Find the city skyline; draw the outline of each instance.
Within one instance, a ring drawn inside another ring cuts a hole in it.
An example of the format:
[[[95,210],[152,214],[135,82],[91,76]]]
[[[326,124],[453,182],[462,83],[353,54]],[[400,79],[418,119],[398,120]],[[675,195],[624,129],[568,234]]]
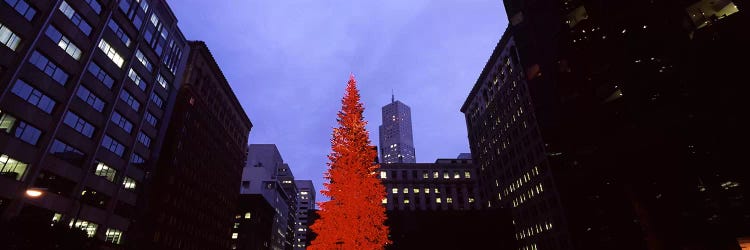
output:
[[[463,2],[391,1],[372,3],[324,3],[312,2],[294,3],[274,2],[182,1],[172,5],[180,27],[188,38],[206,41],[254,126],[248,143],[272,143],[277,145],[298,179],[312,179],[317,189],[322,187],[322,176],[330,149],[330,136],[348,75],[351,71],[358,79],[372,144],[377,146],[381,107],[389,103],[393,89],[397,97],[411,106],[416,153],[424,163],[440,158],[450,158],[469,151],[465,122],[459,109],[507,24],[501,0]]]

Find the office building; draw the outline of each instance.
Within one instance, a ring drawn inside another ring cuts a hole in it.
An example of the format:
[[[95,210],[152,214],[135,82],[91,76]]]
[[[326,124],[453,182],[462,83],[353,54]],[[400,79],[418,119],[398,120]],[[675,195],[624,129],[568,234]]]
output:
[[[291,184],[282,182],[291,180],[293,185],[293,178],[289,179],[285,177],[293,176],[289,167],[283,160],[275,144],[250,144],[248,148],[248,153],[247,162],[242,173],[242,179],[240,190],[240,194],[261,194],[274,210],[270,247],[269,249],[278,250],[292,248],[292,242],[294,238],[293,231],[295,219],[296,204],[295,202],[297,193],[288,193],[284,186]],[[245,243],[239,243],[240,246]]]
[[[239,197],[237,190],[247,155],[247,143],[252,124],[205,43],[200,41],[189,41],[190,51],[182,82],[178,92],[171,119],[164,121],[168,129],[156,169],[150,172],[150,177],[145,184],[145,198],[139,206],[144,210],[145,216],[135,228],[142,237],[138,242],[138,249],[230,249],[231,233]]]
[[[379,177],[386,188],[387,197],[382,201],[387,211],[396,210],[423,211],[434,210],[475,210],[481,208],[479,198],[478,176],[474,165],[471,159],[439,159],[432,163],[402,163],[380,164]]]
[[[310,225],[309,217],[309,213],[315,209],[316,191],[312,181],[310,180],[295,180],[295,183],[298,189],[297,198],[297,208],[296,221],[294,229],[294,241],[293,243],[294,249],[306,249],[307,243],[307,237]]]
[[[392,95],[392,102],[382,107],[382,125],[379,126],[380,161],[384,163],[416,163],[416,159],[413,139],[410,107],[403,103],[396,100]]]
[[[741,107],[748,86],[740,84],[743,56],[748,54],[748,36],[740,31],[748,21],[745,3],[738,1],[528,1],[506,0],[504,4],[510,24],[461,110],[466,117],[471,149],[484,177],[482,191],[489,197],[496,192],[489,204],[511,208],[519,246],[534,249],[738,249],[740,240],[750,235],[746,184],[749,178],[739,163],[745,162],[740,149],[749,136]],[[502,53],[509,51],[507,60]]]
[[[271,249],[272,235],[272,230],[276,213],[274,209],[261,194],[241,194],[239,200],[239,206],[238,211],[235,217],[231,235],[232,243],[229,249],[250,250],[254,250]]]
[[[4,220],[21,215],[44,217],[84,229],[88,235],[112,244],[119,244],[127,240],[136,205],[149,172],[153,171],[164,137],[177,91],[180,87],[182,72],[188,50],[186,41],[178,27],[176,18],[165,1],[131,0],[112,1],[78,0],[34,1],[30,0],[9,0],[0,2],[0,112],[0,198],[0,211]]]

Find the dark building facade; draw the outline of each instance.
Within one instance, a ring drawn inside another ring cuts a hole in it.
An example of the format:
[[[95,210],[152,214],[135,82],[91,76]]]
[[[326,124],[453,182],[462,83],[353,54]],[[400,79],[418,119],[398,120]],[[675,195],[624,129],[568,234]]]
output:
[[[255,250],[272,249],[271,247],[273,240],[272,238],[274,218],[276,213],[274,209],[261,194],[241,194],[239,200],[239,207],[238,212],[235,216],[231,237],[232,241],[231,249],[250,250]]]
[[[386,188],[387,197],[382,201],[387,211],[396,210],[420,211],[437,210],[473,210],[480,209],[478,179],[476,168],[472,163],[472,159],[439,159],[434,163],[400,163],[380,164],[379,177]]]
[[[247,155],[247,141],[252,124],[243,109],[205,43],[191,40],[189,58],[184,73],[184,81],[179,90],[174,110],[165,139],[165,146],[162,151],[157,165],[145,187],[147,191],[144,202],[145,217],[136,229],[144,234],[138,241],[141,249],[229,249],[231,245],[231,233],[239,197],[238,189]]]
[[[112,1],[82,0],[39,1],[35,0],[9,0],[0,2],[0,112],[0,211],[4,220],[23,215],[44,217],[83,229],[92,237],[114,244],[127,243],[128,231],[135,216],[133,212],[149,172],[153,169],[162,144],[170,114],[181,79],[187,48],[185,39],[177,26],[176,19],[165,1],[131,0]]]
[[[740,166],[744,160],[740,149],[748,138],[747,123],[742,114],[742,96],[749,88],[741,83],[741,62],[748,53],[748,35],[740,31],[749,22],[742,1],[525,1],[505,0],[505,6],[510,24],[461,110],[466,116],[472,153],[490,180],[482,182],[488,198],[496,192],[490,205],[511,206],[521,248],[529,246],[535,249],[739,249],[737,239],[750,234],[750,210],[746,200],[748,175]],[[518,222],[533,218],[552,217],[552,231],[530,235]],[[507,62],[501,51],[511,49],[509,60],[513,72],[494,69]]]
[[[310,224],[309,217],[310,212],[315,209],[316,201],[316,191],[313,182],[310,180],[294,180],[298,190],[297,197],[296,219],[294,227],[294,236],[293,245],[294,249],[306,249],[307,245],[306,243]]]

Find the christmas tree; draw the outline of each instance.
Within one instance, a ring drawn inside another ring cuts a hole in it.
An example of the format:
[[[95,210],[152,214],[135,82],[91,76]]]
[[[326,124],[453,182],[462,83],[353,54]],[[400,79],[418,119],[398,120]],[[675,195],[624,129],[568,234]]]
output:
[[[329,197],[329,201],[319,203],[320,209],[320,218],[310,227],[318,236],[311,242],[310,249],[355,249],[359,250],[382,249],[388,242],[388,228],[384,224],[386,218],[385,209],[381,202],[386,194],[383,186],[375,173],[379,166],[374,161],[376,153],[369,139],[369,134],[365,127],[366,123],[363,117],[363,107],[353,74],[351,75],[346,88],[346,92],[342,102],[342,108],[339,112],[337,121],[339,126],[333,129],[333,137],[331,141],[332,152],[328,156],[329,160],[328,164],[329,168],[325,175],[327,180],[321,193]]]

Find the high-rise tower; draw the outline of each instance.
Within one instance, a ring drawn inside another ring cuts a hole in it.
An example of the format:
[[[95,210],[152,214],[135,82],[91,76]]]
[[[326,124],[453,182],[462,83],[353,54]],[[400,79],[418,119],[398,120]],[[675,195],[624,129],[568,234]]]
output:
[[[415,151],[413,141],[411,118],[410,107],[399,101],[396,101],[392,94],[392,103],[385,105],[382,109],[382,124],[379,128],[380,149],[381,163],[416,163]]]

